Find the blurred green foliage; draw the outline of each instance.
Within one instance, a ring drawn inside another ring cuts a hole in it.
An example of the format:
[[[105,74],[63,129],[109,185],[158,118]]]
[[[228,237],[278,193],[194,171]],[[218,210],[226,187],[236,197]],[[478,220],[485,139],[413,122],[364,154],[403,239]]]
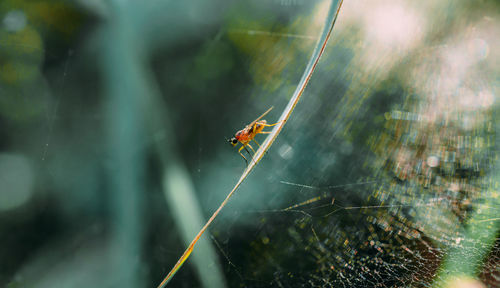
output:
[[[258,1],[198,3],[162,1],[123,2],[1,0],[0,4],[0,157],[0,183],[0,192],[5,200],[26,193],[26,201],[0,211],[0,287],[121,287],[122,279],[135,279],[143,288],[157,285],[185,249],[181,227],[196,230],[196,224],[184,224],[165,196],[164,174],[170,164],[180,169],[198,205],[177,207],[179,211],[207,218],[224,198],[245,167],[242,159],[225,140],[272,105],[276,108],[265,118],[275,120],[295,89],[322,28],[327,1]],[[208,258],[207,272],[220,273],[229,287],[427,287],[465,276],[477,278],[488,287],[499,287],[497,150],[498,40],[499,4],[495,1],[428,1],[416,3],[409,1],[345,2],[330,42],[305,93],[276,143],[212,226],[206,247],[217,252],[216,258]],[[172,287],[208,287],[193,260],[183,267],[171,283]],[[24,185],[28,178],[21,175],[32,175],[33,185]],[[27,165],[13,165],[21,158]]]

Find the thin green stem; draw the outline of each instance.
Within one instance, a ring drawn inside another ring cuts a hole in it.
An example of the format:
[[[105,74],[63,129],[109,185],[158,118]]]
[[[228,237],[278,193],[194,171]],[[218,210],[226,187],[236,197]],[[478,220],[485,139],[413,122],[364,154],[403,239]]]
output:
[[[242,183],[261,159],[277,137],[287,121],[306,87],[325,48],[333,28],[342,4],[343,0],[333,0],[326,18],[323,32],[315,47],[309,62],[297,87],[293,95],[278,121],[279,124],[275,126],[271,133],[260,147],[236,184],[218,208],[199,232],[171,270],[157,288],[164,288],[188,258],[192,252],[194,247],[200,238],[217,216]]]

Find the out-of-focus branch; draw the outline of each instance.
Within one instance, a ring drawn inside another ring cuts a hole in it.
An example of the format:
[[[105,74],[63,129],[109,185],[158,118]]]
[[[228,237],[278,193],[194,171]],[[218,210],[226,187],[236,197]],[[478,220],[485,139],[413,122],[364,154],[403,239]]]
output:
[[[169,207],[172,212],[183,239],[188,243],[203,225],[203,217],[188,173],[177,155],[174,134],[166,114],[167,110],[149,70],[143,60],[147,58],[147,43],[139,39],[138,25],[134,25],[136,11],[126,2],[112,1],[109,27],[106,36],[106,48],[104,54],[105,71],[107,76],[110,100],[108,112],[111,116],[110,120],[111,150],[117,164],[119,173],[113,174],[113,199],[118,199],[115,206],[116,250],[115,257],[116,279],[120,279],[120,287],[139,287],[140,279],[136,265],[141,241],[140,236],[141,194],[145,192],[142,177],[145,159],[144,150],[139,144],[143,138],[140,132],[146,126],[149,135],[163,134],[161,139],[155,138],[154,146],[162,164],[164,193]],[[204,287],[226,287],[215,250],[207,238],[202,240],[203,249],[193,256],[196,270]]]
[[[108,24],[104,29],[103,35],[102,66],[105,82],[107,98],[106,114],[108,118],[108,135],[109,155],[113,169],[109,172],[110,182],[112,236],[111,263],[112,269],[111,282],[114,287],[141,287],[139,260],[140,250],[142,240],[141,217],[143,213],[142,196],[144,189],[144,179],[145,157],[139,140],[143,138],[142,128],[144,121],[138,108],[139,97],[145,89],[137,60],[137,51],[134,46],[133,35],[128,27],[126,9],[119,3],[114,3],[109,16]]]

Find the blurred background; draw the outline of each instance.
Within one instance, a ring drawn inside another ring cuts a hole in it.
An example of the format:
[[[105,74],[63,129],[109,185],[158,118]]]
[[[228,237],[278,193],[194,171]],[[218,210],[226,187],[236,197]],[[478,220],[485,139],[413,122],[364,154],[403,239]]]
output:
[[[226,196],[246,168],[244,160],[226,140],[273,105],[275,109],[265,117],[270,124],[277,120],[297,85],[324,26],[330,1],[316,0],[189,1],[3,0],[0,5],[0,287],[156,287],[181,255],[189,242]],[[227,205],[168,287],[460,287],[500,287],[500,204],[497,131],[500,123],[498,117],[500,5],[497,1],[432,0],[360,1],[344,1],[330,40],[304,95],[271,149]]]

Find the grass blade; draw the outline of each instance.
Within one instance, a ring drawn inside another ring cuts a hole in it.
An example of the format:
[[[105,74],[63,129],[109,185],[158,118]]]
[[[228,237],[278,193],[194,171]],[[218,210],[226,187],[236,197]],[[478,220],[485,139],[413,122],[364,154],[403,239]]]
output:
[[[162,282],[159,284],[158,288],[164,288],[188,258],[192,252],[194,247],[200,238],[232,196],[270,147],[284,126],[293,111],[310,79],[321,56],[325,48],[342,4],[343,0],[332,0],[326,20],[322,35],[318,41],[312,55],[300,81],[293,95],[278,121],[279,124],[275,126],[269,135],[256,152],[253,158],[234,187],[197,235]]]

